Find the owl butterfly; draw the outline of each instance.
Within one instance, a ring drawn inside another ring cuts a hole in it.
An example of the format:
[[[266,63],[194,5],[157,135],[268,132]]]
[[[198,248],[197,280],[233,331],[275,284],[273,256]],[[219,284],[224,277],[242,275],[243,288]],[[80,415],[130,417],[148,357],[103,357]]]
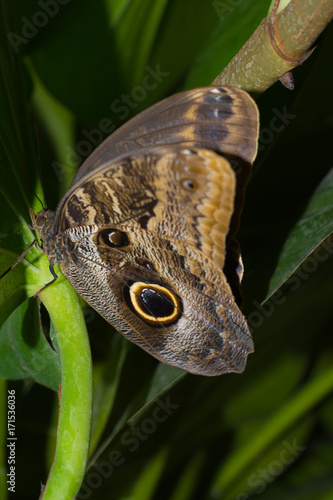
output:
[[[255,103],[248,94],[238,88],[210,86],[183,92],[162,101],[132,119],[103,142],[81,166],[71,186],[60,202],[55,213],[45,209],[31,215],[34,229],[38,231],[54,277],[53,266],[57,263],[74,288],[90,305],[127,338],[161,361],[193,373],[210,376],[243,371],[248,354],[253,351],[253,344],[247,324],[237,304],[239,297],[240,256],[234,237],[238,226],[244,189],[257,150],[258,114]]]

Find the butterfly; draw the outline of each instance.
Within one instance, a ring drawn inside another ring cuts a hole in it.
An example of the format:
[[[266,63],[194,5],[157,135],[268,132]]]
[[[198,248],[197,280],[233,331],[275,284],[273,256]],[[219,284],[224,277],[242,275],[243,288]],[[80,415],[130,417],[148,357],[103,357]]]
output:
[[[246,321],[239,308],[239,284],[242,272],[240,254],[235,238],[242,206],[244,191],[257,150],[258,128],[258,110],[252,98],[239,88],[208,86],[179,93],[160,102],[133,118],[110,136],[90,155],[80,168],[71,185],[54,212],[44,208],[35,214],[31,209],[32,227],[38,232],[54,278],[46,286],[58,279],[53,267],[56,263],[75,289],[88,303],[123,335],[159,360],[192,373],[211,376],[244,371],[248,354],[253,351],[253,342]]]

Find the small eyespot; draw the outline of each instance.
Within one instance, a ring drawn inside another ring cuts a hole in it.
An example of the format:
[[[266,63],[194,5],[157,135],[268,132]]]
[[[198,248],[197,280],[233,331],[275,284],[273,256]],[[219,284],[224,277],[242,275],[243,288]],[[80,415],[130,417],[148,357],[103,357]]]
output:
[[[138,261],[137,261],[139,265],[149,270],[149,271],[153,271],[156,272],[156,270],[153,264],[149,261],[145,259],[138,259]]]
[[[141,282],[136,282],[127,287],[128,293],[125,293],[125,299],[132,310],[145,322],[157,326],[167,326],[174,323],[181,316],[182,310],[180,301],[174,293],[168,289],[160,285],[154,284],[149,284]]]
[[[214,102],[222,101],[224,96],[224,92],[220,92],[222,91],[218,88],[215,88],[210,90],[209,94],[207,94],[207,97],[209,101]]]
[[[211,89],[207,95],[207,98],[208,102],[220,102],[226,104],[231,104],[233,103],[233,99],[228,91],[222,87],[217,87],[219,88],[215,88]]]
[[[112,248],[118,247],[124,247],[129,245],[129,240],[126,232],[121,231],[117,229],[109,228],[103,230],[98,233],[98,244],[104,243],[106,245]]]
[[[198,186],[197,182],[192,180],[193,179],[183,179],[182,178],[181,183],[182,188],[183,188],[188,191],[193,191],[198,188]]]

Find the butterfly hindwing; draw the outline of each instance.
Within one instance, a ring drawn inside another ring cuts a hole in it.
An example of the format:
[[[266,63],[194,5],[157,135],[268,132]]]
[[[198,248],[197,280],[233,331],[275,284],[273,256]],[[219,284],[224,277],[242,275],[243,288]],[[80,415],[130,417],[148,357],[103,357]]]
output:
[[[189,149],[172,145],[162,147],[144,148],[105,165],[83,177],[66,197],[59,216],[59,232],[64,231],[76,244],[72,259],[61,263],[62,270],[79,294],[124,335],[161,360],[194,373],[216,375],[230,371],[243,371],[247,354],[253,350],[252,340],[245,321],[234,300],[229,286],[222,271],[226,236],[233,210],[236,180],[233,170],[225,159],[209,150]]]

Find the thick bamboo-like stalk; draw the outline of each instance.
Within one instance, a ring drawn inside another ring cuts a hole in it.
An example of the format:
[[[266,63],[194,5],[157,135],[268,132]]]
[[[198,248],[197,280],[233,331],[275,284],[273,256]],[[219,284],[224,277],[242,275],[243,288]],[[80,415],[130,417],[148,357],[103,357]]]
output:
[[[292,89],[292,79],[286,74],[305,60],[318,37],[333,17],[333,0],[291,0],[285,8],[279,9],[280,1],[275,0],[269,15],[264,19],[249,40],[221,73],[212,83],[216,85],[231,85],[239,87],[253,94],[257,95],[263,92],[279,79],[288,87]]]

